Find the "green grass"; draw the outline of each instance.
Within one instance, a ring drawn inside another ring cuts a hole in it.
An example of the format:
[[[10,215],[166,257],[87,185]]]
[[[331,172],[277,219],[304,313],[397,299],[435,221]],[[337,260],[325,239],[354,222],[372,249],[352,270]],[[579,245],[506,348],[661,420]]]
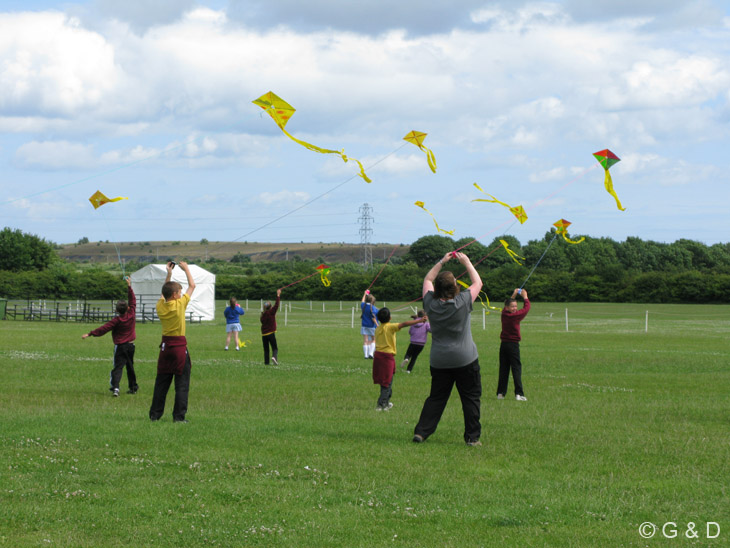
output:
[[[172,392],[162,422],[148,421],[160,324],[138,324],[136,367],[141,388],[136,396],[127,395],[125,377],[120,398],[112,398],[108,390],[112,345],[110,336],[80,340],[91,325],[0,321],[0,546],[450,546],[602,546],[727,545],[730,529],[727,517],[730,407],[729,308],[724,306],[537,304],[523,324],[523,377],[528,403],[495,400],[499,315],[473,315],[473,333],[479,349],[484,391],[482,403],[483,448],[466,447],[462,441],[463,421],[458,398],[454,392],[437,431],[424,445],[411,444],[412,431],[429,387],[426,349],[411,376],[398,372],[393,385],[393,410],[376,414],[377,387],[371,383],[370,362],[363,359],[359,329],[350,329],[350,305],[322,314],[321,303],[296,303],[291,312],[279,312],[280,367],[263,366],[255,309],[244,317],[243,339],[252,341],[242,352],[223,352],[223,320],[187,327],[193,365],[188,425],[171,423]],[[678,538],[642,540],[637,528],[644,521],[678,523]],[[682,524],[693,521],[702,534],[707,521],[720,522],[719,538],[687,540]],[[404,331],[398,337],[399,359],[409,343]],[[406,320],[408,312],[402,309],[393,319]],[[565,332],[565,307],[569,310],[569,331]],[[645,311],[649,309],[649,330],[645,333]]]

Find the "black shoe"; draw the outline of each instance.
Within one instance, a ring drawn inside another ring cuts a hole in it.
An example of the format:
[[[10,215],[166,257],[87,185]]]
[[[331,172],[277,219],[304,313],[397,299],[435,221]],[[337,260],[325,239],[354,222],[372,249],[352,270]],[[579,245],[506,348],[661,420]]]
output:
[[[137,393],[138,389],[138,387],[134,387],[136,388],[130,388],[127,392],[127,394],[132,394],[132,395]]]
[[[416,434],[413,437],[412,441],[415,443],[421,443],[425,441],[424,437],[420,435]]]

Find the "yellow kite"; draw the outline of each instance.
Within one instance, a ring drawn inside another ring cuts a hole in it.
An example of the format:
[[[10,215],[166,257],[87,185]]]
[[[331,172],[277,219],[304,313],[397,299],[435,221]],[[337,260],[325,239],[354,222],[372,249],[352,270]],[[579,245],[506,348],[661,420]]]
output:
[[[432,151],[428,148],[423,145],[423,142],[427,134],[422,132],[415,131],[411,131],[402,139],[413,144],[426,153],[427,159],[428,164],[433,173],[436,173],[436,162],[435,157]]]
[[[490,314],[489,310],[500,311],[502,310],[502,308],[492,307],[489,300],[487,295],[485,291],[480,291],[478,295],[480,301],[483,307],[485,308],[486,314]],[[465,288],[470,286],[464,282],[460,280],[456,280],[459,284]],[[486,305],[483,300],[486,299]],[[483,293],[484,299],[481,298]]]
[[[523,225],[528,218],[524,209],[522,205],[517,206],[513,207],[506,203],[499,200],[491,194],[487,193],[481,189],[477,183],[474,183],[474,187],[485,194],[486,194],[492,198],[491,200],[483,199],[475,199],[471,201],[483,202],[496,203],[500,204],[508,208],[519,221]]]
[[[557,228],[557,234],[561,234],[565,241],[571,244],[578,244],[584,241],[586,237],[582,237],[576,241],[570,240],[567,236],[567,227],[571,225],[572,223],[564,219],[561,219],[552,225]]]
[[[340,156],[346,164],[349,159],[357,163],[360,169],[360,173],[358,175],[368,183],[372,182],[366,174],[363,166],[360,161],[349,157],[344,153],[344,149],[340,151],[321,148],[296,138],[289,133],[285,128],[285,126],[296,110],[292,106],[272,92],[270,91],[252,102],[259,106],[269,114],[284,134],[297,143],[312,151],[325,154],[336,154]]]
[[[98,209],[101,205],[112,202],[116,202],[122,200],[127,200],[127,197],[123,197],[109,198],[102,193],[101,191],[97,190],[89,199],[94,208],[94,209]]]
[[[520,256],[513,250],[509,249],[509,243],[504,240],[500,239],[499,241],[510,256],[516,263],[522,266],[522,263],[519,262],[518,258],[524,260],[525,260],[525,257]]]
[[[612,179],[609,171],[610,167],[619,162],[621,159],[608,149],[603,150],[593,154],[597,161],[601,164],[605,171],[604,185],[606,190],[613,196],[616,202],[618,209],[625,212],[625,209],[622,205],[613,187]]]
[[[432,213],[425,208],[425,205],[423,201],[417,201],[413,204],[421,208],[431,216],[436,226],[438,232],[442,232],[442,233],[450,235],[454,235],[454,230],[449,231],[441,229]]]

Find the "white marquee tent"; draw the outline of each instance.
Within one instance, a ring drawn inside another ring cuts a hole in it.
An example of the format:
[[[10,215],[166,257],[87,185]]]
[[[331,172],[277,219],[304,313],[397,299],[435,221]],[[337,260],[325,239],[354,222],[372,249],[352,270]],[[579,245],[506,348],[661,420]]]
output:
[[[215,275],[208,271],[195,265],[188,265],[196,285],[191,301],[186,311],[204,320],[215,320]],[[150,303],[155,302],[161,296],[161,289],[167,275],[166,265],[150,264],[133,273],[130,277],[133,289],[138,298]],[[184,294],[188,286],[185,272],[177,266],[173,268],[171,280],[178,282],[182,285]]]

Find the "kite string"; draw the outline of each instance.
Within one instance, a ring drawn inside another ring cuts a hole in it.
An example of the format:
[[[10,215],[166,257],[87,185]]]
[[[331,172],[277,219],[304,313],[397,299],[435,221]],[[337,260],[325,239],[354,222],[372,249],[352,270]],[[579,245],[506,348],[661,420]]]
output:
[[[107,219],[105,215],[102,210],[101,215],[103,219],[111,238],[112,242],[117,254],[119,263],[122,270],[122,275],[123,279],[126,276],[125,267],[122,261],[120,250],[120,248],[114,240],[114,237],[112,233],[111,228]]]
[[[301,282],[318,274],[318,272],[315,272],[311,274],[298,280],[282,287],[278,289],[281,290],[297,284]]]
[[[523,288],[543,258],[546,254],[550,247],[557,237],[558,234],[557,231],[549,243],[547,247],[530,272],[525,280],[519,288],[518,293],[520,293]]]
[[[368,292],[373,286],[375,282],[382,273],[388,264],[394,254],[396,250],[401,244],[395,244],[392,250],[385,263],[370,284],[367,289]],[[412,226],[413,222],[413,218],[410,224],[406,228],[403,233],[404,236]],[[401,235],[401,240],[403,239]]]
[[[260,230],[269,226],[309,205],[319,199],[323,197],[351,181],[360,175],[355,174],[332,188],[318,195],[299,206],[260,226],[237,238],[218,247],[211,251],[211,254],[216,252],[231,243],[236,242]],[[369,169],[379,164],[408,144],[409,143],[403,143],[403,144],[367,167]]]

